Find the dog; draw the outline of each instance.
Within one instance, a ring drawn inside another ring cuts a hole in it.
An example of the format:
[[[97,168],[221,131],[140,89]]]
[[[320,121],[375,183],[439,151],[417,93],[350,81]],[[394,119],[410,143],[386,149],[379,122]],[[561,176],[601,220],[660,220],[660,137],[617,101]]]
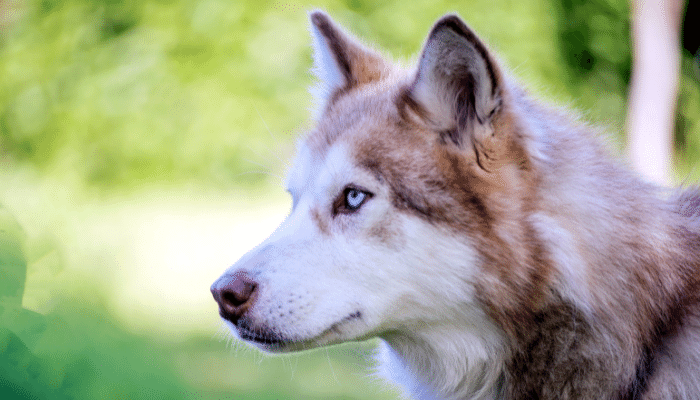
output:
[[[237,337],[268,352],[281,353],[379,337],[380,371],[417,399],[700,399],[700,190],[665,190],[644,182],[611,156],[594,130],[564,110],[541,105],[512,79],[478,36],[457,15],[447,15],[434,23],[414,69],[399,67],[346,32],[321,10],[309,13],[314,47],[314,69],[320,83],[312,89],[318,108],[314,126],[302,142],[286,183],[293,202],[290,214],[271,236],[228,269],[211,287],[220,315]]]

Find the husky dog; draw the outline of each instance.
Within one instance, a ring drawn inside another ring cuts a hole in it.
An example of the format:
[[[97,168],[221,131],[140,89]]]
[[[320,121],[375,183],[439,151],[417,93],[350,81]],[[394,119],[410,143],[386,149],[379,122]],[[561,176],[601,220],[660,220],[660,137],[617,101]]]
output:
[[[510,79],[481,40],[457,15],[446,15],[433,26],[415,69],[402,69],[344,32],[323,12],[310,13],[318,85],[314,91],[319,108],[314,127],[300,146],[286,186],[294,202],[289,216],[271,236],[225,272],[211,287],[222,317],[240,338],[268,352],[286,352],[375,337],[381,338],[381,370],[417,399],[700,399],[700,193],[695,190],[668,192],[646,184],[609,156],[590,128],[563,111],[540,105]]]

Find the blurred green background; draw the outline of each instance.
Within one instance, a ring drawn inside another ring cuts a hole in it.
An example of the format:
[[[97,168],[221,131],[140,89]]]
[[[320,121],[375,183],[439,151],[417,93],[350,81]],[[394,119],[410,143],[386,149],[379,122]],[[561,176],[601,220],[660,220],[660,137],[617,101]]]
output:
[[[373,342],[346,345],[283,357],[267,357],[230,339],[222,327],[207,287],[224,269],[273,230],[290,206],[280,184],[297,139],[308,127],[311,53],[305,12],[320,6],[354,33],[401,61],[414,59],[433,21],[445,13],[456,11],[476,29],[522,82],[547,101],[575,108],[588,119],[606,127],[612,146],[622,149],[626,92],[630,76],[629,10],[626,0],[556,0],[388,1],[302,2],[238,1],[0,0],[0,399],[397,399],[397,392],[371,375]],[[700,88],[691,54],[685,50],[676,129],[677,180],[692,182],[700,180]]]

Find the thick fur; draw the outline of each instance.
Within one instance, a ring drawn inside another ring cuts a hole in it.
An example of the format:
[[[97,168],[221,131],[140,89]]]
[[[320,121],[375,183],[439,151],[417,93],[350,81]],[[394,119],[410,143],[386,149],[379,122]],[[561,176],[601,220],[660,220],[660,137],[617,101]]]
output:
[[[302,143],[287,186],[294,202],[290,215],[272,236],[224,273],[211,290],[222,292],[244,273],[256,288],[237,318],[227,317],[234,332],[265,350],[278,353],[373,337],[384,339],[380,357],[386,375],[402,384],[415,399],[700,399],[700,195],[695,189],[674,192],[647,185],[606,153],[592,129],[565,112],[540,105],[507,76],[486,47],[458,17],[449,14],[434,25],[415,70],[402,70],[343,31],[319,11],[310,14],[315,50],[315,69],[321,81],[314,91],[319,111],[315,126]],[[347,208],[348,187],[368,194],[357,210]]]

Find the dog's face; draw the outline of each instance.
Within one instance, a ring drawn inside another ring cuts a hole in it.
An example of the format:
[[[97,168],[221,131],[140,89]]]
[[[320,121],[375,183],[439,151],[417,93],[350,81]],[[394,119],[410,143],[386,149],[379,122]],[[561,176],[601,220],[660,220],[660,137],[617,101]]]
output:
[[[292,212],[274,233],[225,272],[211,287],[222,315],[239,337],[269,351],[292,351],[345,341],[446,325],[472,325],[485,314],[478,302],[479,282],[499,273],[481,268],[495,255],[477,249],[493,246],[493,209],[486,205],[487,198],[501,195],[501,190],[517,178],[517,148],[493,132],[505,132],[512,124],[502,112],[500,74],[481,42],[458,18],[449,15],[437,23],[429,37],[416,71],[400,70],[344,33],[323,13],[313,12],[311,18],[316,54],[316,70],[322,81],[316,92],[321,110],[315,127],[301,144],[286,186],[293,200]],[[496,165],[499,174],[488,173]]]

